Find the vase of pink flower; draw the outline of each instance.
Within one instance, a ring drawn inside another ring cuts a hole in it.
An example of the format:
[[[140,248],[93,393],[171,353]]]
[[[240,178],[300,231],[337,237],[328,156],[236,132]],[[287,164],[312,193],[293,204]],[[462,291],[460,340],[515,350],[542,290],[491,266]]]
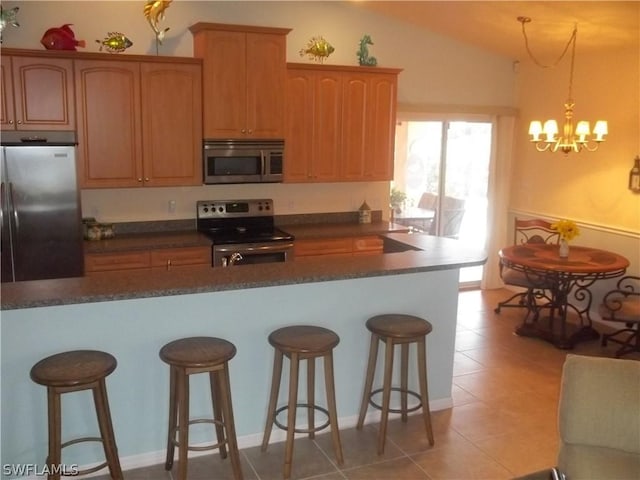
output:
[[[569,241],[579,235],[580,231],[576,223],[571,220],[562,219],[556,222],[551,225],[551,228],[557,231],[559,235],[559,256],[566,259],[569,255]]]

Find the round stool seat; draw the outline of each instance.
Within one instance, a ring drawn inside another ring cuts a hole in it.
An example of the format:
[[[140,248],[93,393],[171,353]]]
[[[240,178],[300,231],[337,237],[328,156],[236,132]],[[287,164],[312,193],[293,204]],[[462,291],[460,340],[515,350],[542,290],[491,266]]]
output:
[[[192,337],[176,340],[171,342],[162,347],[159,354],[161,359],[168,364],[188,368],[197,368],[217,365],[228,361],[234,357],[236,353],[236,347],[231,343],[223,339],[211,337]]]
[[[432,331],[432,327],[431,323],[419,317],[403,314],[384,314],[369,318],[366,323],[367,329],[380,336],[389,337],[397,339],[405,339],[423,336],[428,334]]]
[[[330,330],[322,327],[307,325],[294,326],[284,327],[274,331],[269,335],[268,340],[272,346],[286,353],[300,353],[309,354],[326,352],[337,346],[340,340],[337,334]]]
[[[117,365],[116,359],[108,353],[100,351],[85,350],[64,352],[50,356],[41,360],[32,367],[30,374],[33,381],[39,384],[51,387],[73,387],[91,383],[106,377],[114,371]]]

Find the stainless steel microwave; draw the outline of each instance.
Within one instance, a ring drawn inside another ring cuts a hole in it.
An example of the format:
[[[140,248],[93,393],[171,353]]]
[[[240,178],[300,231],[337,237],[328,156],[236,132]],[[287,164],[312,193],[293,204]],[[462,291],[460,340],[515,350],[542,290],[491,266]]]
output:
[[[283,182],[284,140],[230,140],[204,140],[204,151],[203,180],[205,184],[243,183],[268,183]]]

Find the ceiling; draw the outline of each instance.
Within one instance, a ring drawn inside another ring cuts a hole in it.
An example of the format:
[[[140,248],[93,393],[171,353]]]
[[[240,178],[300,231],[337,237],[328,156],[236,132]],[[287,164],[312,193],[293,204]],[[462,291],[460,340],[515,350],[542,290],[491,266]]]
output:
[[[526,54],[521,23],[517,20],[518,16],[530,17],[532,21],[525,25],[531,51],[541,62],[550,63],[561,54],[571,35],[575,23],[578,27],[577,48],[582,51],[639,48],[640,2],[636,0],[632,1],[410,1],[377,1],[355,0],[355,5],[432,31],[514,59],[522,59]]]

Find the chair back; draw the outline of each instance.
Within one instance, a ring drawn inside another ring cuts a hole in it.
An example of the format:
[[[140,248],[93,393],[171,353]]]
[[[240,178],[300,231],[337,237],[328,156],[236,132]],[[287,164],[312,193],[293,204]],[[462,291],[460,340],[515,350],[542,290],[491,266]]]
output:
[[[634,276],[624,276],[617,281],[616,288],[610,291],[604,296],[600,309],[600,314],[603,319],[609,321],[615,321],[629,323],[640,323],[640,277]]]
[[[418,204],[418,208],[430,210],[435,210],[437,207],[438,195],[430,192],[424,192],[421,197]]]
[[[442,237],[457,238],[465,212],[465,200],[447,196],[442,199],[441,206],[441,213],[439,217],[439,220],[442,226],[440,230]],[[430,235],[437,235],[436,222],[432,222],[430,229]]]
[[[551,222],[540,219],[532,219],[528,220],[515,218],[514,239],[514,244],[519,245],[519,244],[536,243],[559,244],[559,235],[558,231],[551,228]]]

